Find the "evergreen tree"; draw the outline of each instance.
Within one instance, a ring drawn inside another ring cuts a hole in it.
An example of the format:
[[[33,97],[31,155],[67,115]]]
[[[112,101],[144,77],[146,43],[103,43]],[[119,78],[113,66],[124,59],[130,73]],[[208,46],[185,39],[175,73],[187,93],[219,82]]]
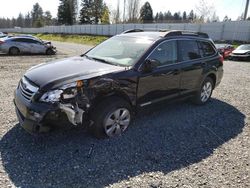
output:
[[[104,14],[106,8],[106,14],[108,13],[109,15],[109,10],[107,13],[107,7],[103,2],[103,0],[82,0],[80,14],[80,23],[85,24],[97,24],[102,21],[103,14]]]
[[[151,6],[149,2],[147,2],[141,7],[140,14],[140,19],[141,19],[143,23],[152,23],[153,21],[153,11]]]
[[[158,23],[159,21],[159,13],[157,11],[155,18],[155,22]]]
[[[32,26],[35,27],[42,27],[44,25],[43,16],[43,10],[41,6],[37,3],[34,6],[33,4],[33,8],[31,13],[32,19]]]
[[[184,20],[182,21],[185,21],[187,20],[187,14],[185,10],[183,13],[182,19]]]
[[[164,20],[164,14],[161,12],[159,12],[159,21],[161,24]]]
[[[73,25],[75,22],[76,24],[77,7],[77,0],[60,0],[60,3],[58,8],[58,12],[57,17],[58,15],[58,21],[60,24]]]
[[[25,22],[24,20],[25,24],[25,27],[32,27],[32,21],[31,14],[28,12],[25,16]]]
[[[80,23],[85,24],[92,24],[94,23],[92,17],[93,19],[93,9],[92,11],[93,4],[93,0],[82,0],[81,5],[82,9],[81,7],[80,14]]]
[[[44,16],[44,21],[45,25],[51,25],[52,21],[52,16],[50,11],[45,11]]]
[[[108,6],[104,3],[102,16],[101,19],[101,23],[104,24],[110,24],[110,12]]]
[[[24,17],[20,12],[19,15],[17,18],[16,22],[16,26],[20,27],[24,27],[25,21],[24,22]]]
[[[189,14],[188,19],[192,22],[194,20],[195,14],[194,16],[194,11],[192,9]]]

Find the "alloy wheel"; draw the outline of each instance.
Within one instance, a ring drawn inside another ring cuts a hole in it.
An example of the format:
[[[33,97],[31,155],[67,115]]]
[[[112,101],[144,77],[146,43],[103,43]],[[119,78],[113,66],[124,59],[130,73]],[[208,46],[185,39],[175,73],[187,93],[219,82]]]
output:
[[[204,103],[208,100],[211,95],[212,91],[212,84],[210,82],[206,82],[203,86],[202,89],[201,94],[200,98],[201,96],[201,101]]]
[[[130,111],[128,109],[124,108],[120,108],[118,109],[117,109],[108,115],[106,119],[105,117],[104,124],[104,129],[107,136],[112,137],[120,135],[121,133],[125,131],[130,123],[131,119]]]

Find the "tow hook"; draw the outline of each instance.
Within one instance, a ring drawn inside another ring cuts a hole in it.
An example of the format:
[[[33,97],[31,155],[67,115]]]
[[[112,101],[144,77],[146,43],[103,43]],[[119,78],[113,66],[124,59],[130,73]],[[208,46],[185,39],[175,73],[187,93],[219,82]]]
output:
[[[74,106],[71,104],[61,104],[60,102],[59,107],[62,111],[66,113],[67,116],[69,121],[74,125],[76,126],[80,124],[82,124],[82,119],[84,111],[85,110],[80,109],[77,104]]]

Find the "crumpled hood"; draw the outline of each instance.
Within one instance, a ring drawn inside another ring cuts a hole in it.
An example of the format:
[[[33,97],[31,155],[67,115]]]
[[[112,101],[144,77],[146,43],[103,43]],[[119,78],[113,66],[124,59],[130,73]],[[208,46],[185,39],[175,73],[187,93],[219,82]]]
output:
[[[250,52],[250,50],[235,50],[231,53],[240,54],[244,54],[248,52]]]
[[[71,57],[73,58],[62,59],[64,60],[55,61],[48,63],[44,63],[33,67],[26,72],[24,76],[37,85],[41,88],[48,87],[53,87],[53,85],[58,85],[66,83],[72,82],[78,79],[88,79],[94,77],[99,76],[113,72],[125,70],[126,68],[107,64],[93,60],[88,59],[84,57]]]

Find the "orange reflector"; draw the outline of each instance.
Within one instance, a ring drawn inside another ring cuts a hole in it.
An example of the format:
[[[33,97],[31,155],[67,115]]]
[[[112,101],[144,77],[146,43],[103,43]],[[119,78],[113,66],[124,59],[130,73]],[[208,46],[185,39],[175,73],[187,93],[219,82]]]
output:
[[[82,87],[83,85],[83,81],[79,80],[77,82],[77,87]]]

